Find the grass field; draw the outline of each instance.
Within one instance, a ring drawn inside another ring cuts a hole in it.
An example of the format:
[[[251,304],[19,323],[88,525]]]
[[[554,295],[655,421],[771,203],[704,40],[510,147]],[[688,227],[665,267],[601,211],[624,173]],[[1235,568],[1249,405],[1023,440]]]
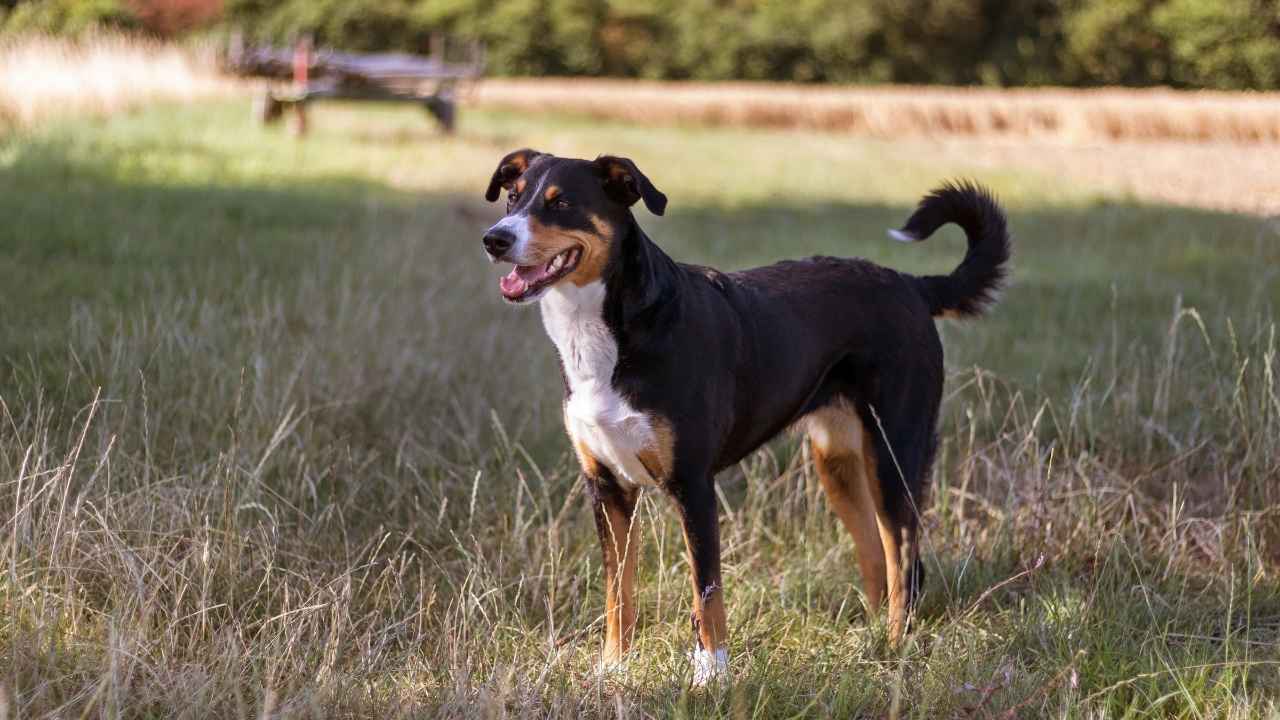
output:
[[[455,139],[439,138],[418,112],[322,105],[305,141],[251,125],[247,103],[228,102],[46,124],[0,143],[0,717],[940,717],[1274,717],[1280,707],[1280,392],[1276,323],[1280,294],[1280,229],[1256,217],[1136,203],[1100,190],[916,143],[780,130],[636,127],[570,118],[467,113]],[[976,175],[1006,200],[1016,241],[1014,282],[993,315],[971,324],[942,324],[950,370],[924,550],[930,581],[912,633],[900,652],[887,648],[883,623],[863,613],[851,544],[827,508],[803,446],[785,437],[719,478],[733,682],[690,691],[688,582],[676,517],[657,494],[641,500],[640,638],[626,673],[597,677],[603,602],[595,533],[559,422],[560,378],[536,311],[503,307],[478,237],[498,213],[479,198],[500,154],[524,144],[565,155],[628,154],[672,198],[667,216],[640,221],[675,258],[734,268],[812,252],[862,256],[913,272],[949,271],[964,251],[954,228],[910,248],[884,239],[926,189],[947,176]]]
[[[1280,144],[1280,93],[1252,92],[1176,91],[1165,88],[1009,88],[827,85],[821,84],[741,82],[718,83],[590,78],[500,78],[481,81],[467,96],[480,107],[538,113],[554,108],[602,119],[623,120],[644,124],[660,120],[670,123],[803,129],[864,134],[887,138],[916,135],[1007,136],[1022,138],[1054,137],[1069,141],[1170,140],[1256,144]]]
[[[11,128],[30,128],[49,118],[69,115],[103,116],[160,101],[184,101],[233,96],[238,84],[215,72],[210,45],[198,45],[182,48],[136,37],[104,32],[89,34],[78,40],[39,35],[0,36],[0,134]]]
[[[787,128],[877,137],[921,146],[920,155],[961,153],[971,158],[986,158],[988,165],[1057,177],[1121,197],[1258,214],[1280,215],[1280,94],[1172,91],[1167,89],[963,88],[904,86],[848,86],[754,83],[655,82],[582,78],[532,79],[487,79],[463,94],[472,108],[531,114],[574,112],[585,117],[650,125]]]

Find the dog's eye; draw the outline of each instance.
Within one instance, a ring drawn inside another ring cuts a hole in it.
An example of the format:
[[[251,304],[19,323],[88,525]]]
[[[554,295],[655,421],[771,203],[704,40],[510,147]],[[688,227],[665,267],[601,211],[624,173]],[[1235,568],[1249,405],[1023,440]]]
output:
[[[514,190],[510,190],[507,196],[507,209],[509,210],[513,207],[516,202],[518,198],[518,193]]]
[[[563,197],[556,197],[550,204],[550,208],[557,210],[567,210],[571,206],[567,199]]]

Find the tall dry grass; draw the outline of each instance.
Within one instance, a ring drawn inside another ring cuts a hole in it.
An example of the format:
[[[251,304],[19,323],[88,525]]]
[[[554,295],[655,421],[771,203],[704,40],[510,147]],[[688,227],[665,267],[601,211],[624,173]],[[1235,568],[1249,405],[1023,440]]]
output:
[[[219,75],[211,53],[114,34],[98,34],[78,41],[39,35],[11,38],[0,41],[0,127],[29,127],[52,117],[75,115],[104,115],[127,110],[155,101],[190,101],[232,93],[237,84]]]
[[[572,112],[596,118],[651,124],[655,122],[764,127],[790,127],[891,137],[910,135],[983,137],[1002,136],[1087,142],[1140,139],[1280,144],[1280,93],[1183,92],[1164,89],[1004,89],[916,87],[842,87],[755,83],[652,82],[576,79],[494,79],[480,83],[469,99],[477,107],[526,112]]]
[[[1008,167],[1061,179],[1102,194],[1137,197],[1149,201],[1265,215],[1280,214],[1280,93],[1177,92],[1165,89],[1005,89],[894,87],[845,88],[773,84],[719,84],[587,80],[492,80],[483,81],[468,98],[472,107],[535,114],[575,113],[593,118],[640,124],[791,128],[889,139],[911,155],[974,165],[977,173]]]
[[[420,331],[418,309],[353,278],[339,288],[336,307],[321,282],[301,291],[297,307],[155,309],[136,334],[106,334],[84,349],[106,386],[85,403],[22,383],[0,405],[0,601],[10,619],[0,645],[13,666],[0,673],[0,690],[14,717],[657,717],[679,714],[685,684],[687,572],[678,559],[679,523],[658,496],[642,503],[644,632],[625,678],[593,675],[600,629],[597,552],[571,461],[534,462],[496,411],[492,435],[468,425],[417,411],[376,417],[378,363],[410,376],[465,376],[468,362],[495,368],[508,339],[473,322],[494,354],[483,358],[422,355],[396,338],[457,335],[465,314],[453,300]],[[932,507],[924,515],[930,595],[902,657],[879,650],[874,621],[861,617],[847,541],[830,514],[803,450],[781,445],[746,460],[721,487],[727,574],[734,600],[736,690],[703,696],[687,715],[724,714],[759,693],[756,717],[821,715],[902,704],[956,718],[987,704],[1014,717],[1111,717],[1130,703],[1178,717],[1250,717],[1274,711],[1277,613],[1271,592],[1278,554],[1275,484],[1280,456],[1280,406],[1274,325],[1230,346],[1201,344],[1194,312],[1178,310],[1159,359],[1087,374],[1076,397],[1026,396],[985,370],[954,372]],[[326,337],[305,360],[280,341],[295,313]],[[1223,369],[1216,383],[1185,383],[1210,353]],[[226,372],[227,356],[242,351],[260,359],[255,373]],[[806,688],[817,708],[790,696],[790,687]],[[368,359],[344,358],[355,347],[378,348]],[[1204,424],[1176,417],[1194,405]]]

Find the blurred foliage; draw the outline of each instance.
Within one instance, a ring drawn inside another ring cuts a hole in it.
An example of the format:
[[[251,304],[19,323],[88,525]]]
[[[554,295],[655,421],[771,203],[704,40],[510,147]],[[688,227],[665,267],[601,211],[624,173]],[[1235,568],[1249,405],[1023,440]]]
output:
[[[223,0],[0,0],[0,31],[9,34],[37,32],[65,35],[74,35],[100,28],[137,31],[164,37],[170,37],[204,27],[220,19],[224,10]]]
[[[125,0],[126,6],[142,27],[155,34],[168,37],[205,26],[221,17],[224,9],[222,0]]]
[[[1152,23],[1168,41],[1172,58],[1172,83],[1188,85],[1210,84],[1233,89],[1280,87],[1280,2],[1272,0],[1170,0],[1153,11]]]
[[[44,32],[63,34],[77,34],[102,26],[124,29],[139,29],[137,19],[121,0],[27,0],[15,3],[4,18],[3,32],[7,33]]]
[[[318,44],[353,50],[428,51],[433,36],[485,41],[490,71],[507,75],[586,75],[709,80],[790,80],[806,82],[882,82],[1001,85],[1162,85],[1235,89],[1280,87],[1280,0],[655,0],[645,3],[598,0],[45,0],[34,2],[0,1],[0,20],[5,31],[32,30],[73,33],[98,23],[171,35],[212,23],[243,29],[255,40],[282,43],[310,33]],[[2,8],[13,5],[6,20]]]

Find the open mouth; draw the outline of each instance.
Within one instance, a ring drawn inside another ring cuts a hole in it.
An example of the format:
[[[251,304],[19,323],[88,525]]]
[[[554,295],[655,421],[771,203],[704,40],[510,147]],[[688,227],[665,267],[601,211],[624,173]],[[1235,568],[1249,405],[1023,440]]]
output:
[[[558,254],[545,263],[526,266],[518,265],[508,274],[499,280],[500,290],[504,298],[510,302],[522,302],[529,299],[567,275],[575,269],[581,257],[581,248],[573,247]]]

